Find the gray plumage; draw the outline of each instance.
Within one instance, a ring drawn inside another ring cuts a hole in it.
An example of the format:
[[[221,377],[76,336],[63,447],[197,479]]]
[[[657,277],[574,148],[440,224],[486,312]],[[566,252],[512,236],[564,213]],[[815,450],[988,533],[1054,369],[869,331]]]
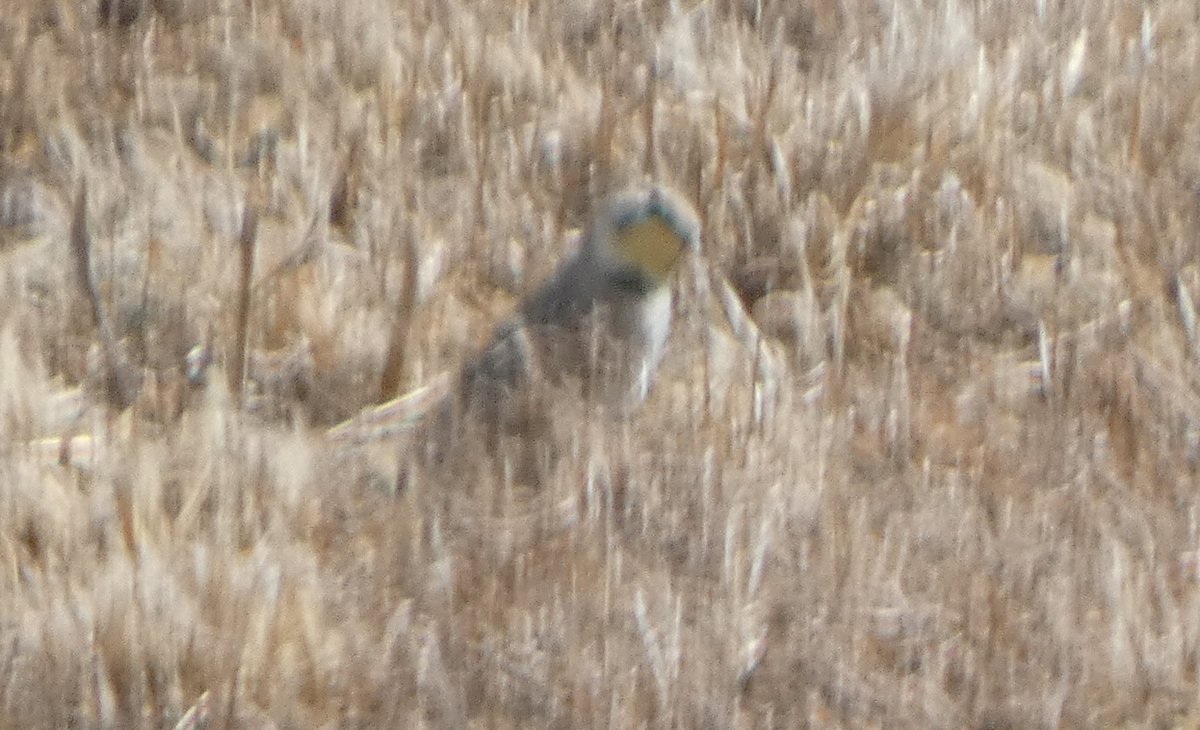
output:
[[[499,432],[523,432],[534,428],[554,408],[550,400],[566,385],[572,393],[621,409],[639,404],[645,397],[662,356],[670,328],[672,303],[669,271],[652,271],[632,259],[622,245],[626,233],[655,218],[665,224],[658,232],[670,232],[678,241],[655,241],[646,245],[679,246],[678,258],[697,247],[699,228],[696,216],[689,204],[659,186],[627,190],[604,203],[585,234],[578,251],[563,263],[540,288],[523,299],[514,318],[497,329],[477,359],[463,369],[458,379],[455,415],[477,418],[493,437]]]

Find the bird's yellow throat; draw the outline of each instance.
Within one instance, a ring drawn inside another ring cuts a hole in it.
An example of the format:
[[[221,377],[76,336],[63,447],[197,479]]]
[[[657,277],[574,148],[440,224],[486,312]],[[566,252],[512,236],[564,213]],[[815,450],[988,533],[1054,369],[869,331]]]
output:
[[[652,215],[645,219],[622,228],[616,235],[616,247],[624,259],[634,265],[644,273],[661,280],[667,279],[679,260],[683,247],[683,241],[675,229],[660,216]]]

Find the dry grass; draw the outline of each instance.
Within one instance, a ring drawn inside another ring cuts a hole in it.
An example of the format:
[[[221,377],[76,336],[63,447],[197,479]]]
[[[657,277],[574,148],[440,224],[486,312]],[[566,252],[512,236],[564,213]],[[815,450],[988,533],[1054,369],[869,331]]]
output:
[[[1200,633],[1198,218],[1200,211],[1200,15],[1190,0],[964,0],[693,2],[536,2],[251,0],[61,0],[18,4],[0,19],[0,722],[7,727],[171,727],[204,696],[208,727],[1196,727]],[[450,499],[462,485],[430,480],[395,498],[371,486],[367,455],[334,450],[320,429],[461,361],[518,296],[559,260],[595,195],[642,174],[670,181],[693,198],[704,219],[705,259],[771,340],[757,355],[741,344],[704,276],[681,276],[678,328],[651,402],[628,422],[581,414],[559,443],[542,492],[522,496],[494,464],[460,465],[494,510]]]

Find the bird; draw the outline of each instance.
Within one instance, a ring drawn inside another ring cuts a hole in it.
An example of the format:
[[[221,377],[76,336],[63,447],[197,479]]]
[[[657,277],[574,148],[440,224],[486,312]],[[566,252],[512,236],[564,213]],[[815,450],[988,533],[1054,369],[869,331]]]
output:
[[[555,416],[582,402],[626,414],[645,401],[665,352],[672,319],[672,275],[683,259],[699,250],[700,224],[696,210],[682,195],[662,184],[644,184],[623,189],[597,204],[577,249],[537,288],[521,299],[512,317],[500,324],[480,351],[452,377],[446,377],[330,429],[329,436],[338,441],[361,441],[366,434],[412,429],[426,461],[447,461],[455,443],[493,453],[505,442],[544,439]]]

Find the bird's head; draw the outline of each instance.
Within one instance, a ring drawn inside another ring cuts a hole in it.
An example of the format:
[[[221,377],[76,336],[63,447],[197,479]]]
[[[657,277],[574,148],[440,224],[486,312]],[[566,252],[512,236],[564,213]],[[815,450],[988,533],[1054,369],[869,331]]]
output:
[[[594,226],[589,240],[596,253],[605,257],[617,285],[645,294],[665,285],[682,257],[698,249],[700,224],[694,208],[680,196],[660,186],[649,186],[625,191],[616,195],[607,202]]]

